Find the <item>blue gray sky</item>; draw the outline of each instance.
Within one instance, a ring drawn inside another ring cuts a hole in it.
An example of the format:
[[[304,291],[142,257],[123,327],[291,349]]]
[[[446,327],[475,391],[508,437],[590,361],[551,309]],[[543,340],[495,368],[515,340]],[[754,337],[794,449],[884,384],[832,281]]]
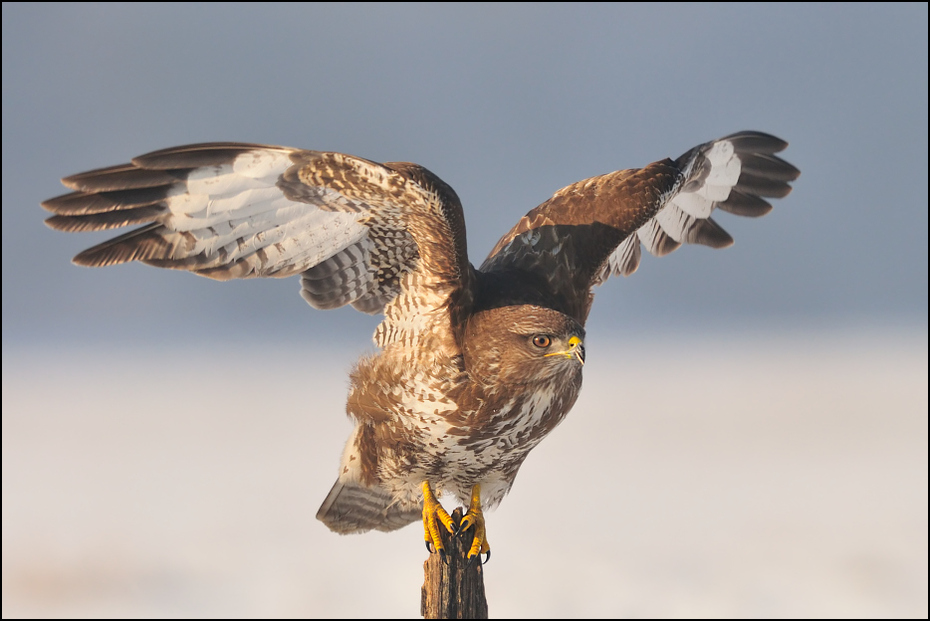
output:
[[[39,201],[64,192],[59,177],[107,165],[159,148],[202,141],[247,141],[345,152],[379,161],[408,160],[427,166],[455,188],[465,205],[471,261],[477,264],[517,218],[562,187],[579,179],[680,154],[696,144],[743,129],[765,130],[791,142],[783,156],[803,171],[793,193],[764,218],[752,221],[721,213],[717,219],[737,240],[727,251],[688,246],[663,259],[646,257],[636,275],[601,286],[590,323],[603,331],[812,325],[900,324],[926,326],[928,290],[927,120],[928,116],[927,5],[441,5],[34,5],[3,3],[3,344],[166,341],[178,338],[317,338],[335,335],[366,341],[377,320],[349,311],[313,312],[298,295],[298,279],[224,283],[138,265],[91,270],[70,265],[71,256],[108,236],[65,234],[45,228]]]

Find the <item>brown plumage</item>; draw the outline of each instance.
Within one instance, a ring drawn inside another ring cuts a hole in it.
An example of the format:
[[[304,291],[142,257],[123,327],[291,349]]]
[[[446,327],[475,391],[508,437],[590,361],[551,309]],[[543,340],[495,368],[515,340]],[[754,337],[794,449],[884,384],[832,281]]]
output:
[[[78,265],[100,266],[133,261],[189,271],[215,279],[301,276],[301,295],[315,308],[335,308],[349,304],[364,312],[385,315],[374,336],[380,352],[359,361],[352,373],[346,412],[356,423],[345,449],[337,480],[316,516],[338,533],[394,529],[421,518],[424,482],[467,503],[478,488],[481,506],[495,506],[508,492],[525,457],[567,414],[580,391],[585,321],[593,299],[592,288],[613,274],[630,275],[638,267],[642,246],[655,255],[664,256],[686,242],[721,248],[733,241],[709,216],[715,207],[743,216],[762,216],[772,208],[764,198],[786,196],[799,171],[774,155],[788,143],[759,132],[743,132],[698,146],[678,158],[588,179],[568,186],[523,217],[499,242],[478,270],[468,262],[463,209],[454,191],[429,170],[412,163],[377,163],[347,155],[250,144],[216,143],[172,148],[135,158],[131,163],[67,177],[62,182],[75,191],[42,203],[54,215],[46,221],[52,228],[75,232],[143,225],[75,256]]]

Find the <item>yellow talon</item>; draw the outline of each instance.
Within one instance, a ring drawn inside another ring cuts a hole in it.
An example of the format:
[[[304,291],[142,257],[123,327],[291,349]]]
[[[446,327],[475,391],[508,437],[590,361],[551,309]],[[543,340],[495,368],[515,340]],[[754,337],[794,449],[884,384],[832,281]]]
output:
[[[480,485],[473,485],[471,502],[468,511],[461,521],[459,531],[461,533],[473,526],[475,527],[474,538],[470,549],[467,555],[468,560],[485,552],[490,558],[490,548],[486,536],[485,521],[481,507],[480,496]]]
[[[442,542],[439,529],[439,521],[443,524],[449,533],[455,533],[452,519],[437,500],[427,480],[422,483],[423,497],[423,512],[422,512],[425,536],[425,539],[428,549],[431,543],[434,550],[445,556],[445,551]]]

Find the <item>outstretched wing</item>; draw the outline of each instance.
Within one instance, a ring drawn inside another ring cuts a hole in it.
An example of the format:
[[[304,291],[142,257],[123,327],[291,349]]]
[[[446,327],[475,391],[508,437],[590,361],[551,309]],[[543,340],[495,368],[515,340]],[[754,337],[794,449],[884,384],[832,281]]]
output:
[[[629,275],[636,271],[641,257],[641,245],[656,256],[664,256],[686,242],[720,248],[733,244],[733,240],[710,216],[715,207],[741,216],[758,217],[772,210],[766,198],[784,198],[791,190],[789,183],[800,175],[798,169],[774,155],[787,147],[787,143],[773,136],[758,132],[744,131],[695,147],[673,161],[668,158],[639,169],[624,170],[580,181],[562,189],[522,218],[496,245],[480,269],[489,281],[500,280],[499,290],[517,274],[546,288],[555,307],[584,323],[592,301],[591,287],[616,274]]]
[[[65,231],[90,231],[144,225],[78,254],[73,261],[79,265],[100,266],[135,261],[166,268],[181,269],[215,279],[302,276],[302,296],[315,308],[333,308],[349,304],[367,313],[381,312],[408,284],[423,301],[422,313],[443,304],[450,294],[468,284],[471,268],[467,260],[464,218],[457,194],[429,170],[411,163],[380,164],[344,154],[240,143],[207,143],[165,149],[134,158],[131,163],[66,177],[63,184],[76,191],[44,202],[42,207],[56,214],[45,221],[50,227]]]

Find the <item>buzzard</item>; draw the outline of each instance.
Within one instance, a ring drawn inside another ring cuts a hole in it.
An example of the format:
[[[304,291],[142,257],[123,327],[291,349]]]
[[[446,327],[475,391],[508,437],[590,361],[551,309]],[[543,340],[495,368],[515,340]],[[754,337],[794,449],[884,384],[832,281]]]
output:
[[[355,424],[344,450],[336,481],[316,516],[335,532],[390,531],[422,518],[427,548],[444,552],[438,529],[475,531],[469,558],[490,555],[482,509],[496,506],[510,489],[525,457],[569,412],[581,389],[586,319],[593,300],[593,288],[612,275],[631,275],[639,265],[642,247],[660,257],[689,242],[722,249],[733,240],[710,216],[714,208],[753,218],[771,211],[766,198],[786,197],[800,171],[776,156],[788,143],[765,133],[745,131],[697,146],[680,157],[586,179],[563,188],[518,221],[476,270],[467,258],[464,212],[455,191],[425,167],[405,162],[380,163],[344,154],[244,143],[205,143],[171,148],[136,157],[130,163],[66,177],[62,181],[72,192],[43,202],[49,227],[71,233],[142,225],[76,255],[74,264],[103,266],[133,261],[187,271],[214,279],[300,276],[302,297],[314,308],[329,309],[349,304],[362,312],[384,314],[373,336],[379,353],[361,359],[352,371],[346,410]],[[455,527],[437,497],[448,492],[469,507],[460,527]]]

